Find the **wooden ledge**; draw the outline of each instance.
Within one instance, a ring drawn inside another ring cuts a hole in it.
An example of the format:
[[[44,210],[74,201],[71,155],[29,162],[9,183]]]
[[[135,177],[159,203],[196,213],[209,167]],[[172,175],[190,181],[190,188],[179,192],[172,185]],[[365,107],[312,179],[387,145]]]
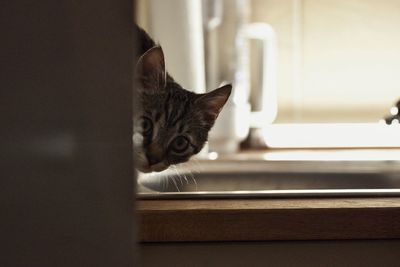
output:
[[[278,240],[334,240],[357,239],[389,239],[400,238],[400,198],[350,198],[320,199],[269,199],[193,200],[140,200],[137,207],[140,221],[140,241],[145,242],[213,241],[255,241]]]

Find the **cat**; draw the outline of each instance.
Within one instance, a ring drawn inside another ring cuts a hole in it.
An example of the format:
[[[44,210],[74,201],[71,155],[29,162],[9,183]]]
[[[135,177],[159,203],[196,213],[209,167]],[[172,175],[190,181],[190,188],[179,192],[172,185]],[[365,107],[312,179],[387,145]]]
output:
[[[196,94],[181,87],[167,72],[165,68],[164,54],[161,46],[157,45],[143,29],[135,25],[136,35],[140,41],[139,48],[139,57],[135,65],[134,79],[136,91],[141,109],[136,112],[134,120],[134,147],[137,169],[142,172],[159,172],[165,170],[171,165],[182,163],[187,161],[201,150],[207,141],[209,132],[223,107],[229,98],[232,88],[231,84],[225,85],[208,93]]]

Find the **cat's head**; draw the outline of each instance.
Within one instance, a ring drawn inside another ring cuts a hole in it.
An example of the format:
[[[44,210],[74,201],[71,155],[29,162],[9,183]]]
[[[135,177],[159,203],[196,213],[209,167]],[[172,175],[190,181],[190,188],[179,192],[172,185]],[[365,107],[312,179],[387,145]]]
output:
[[[137,168],[143,172],[162,171],[172,165],[188,161],[191,156],[198,153],[207,141],[209,131],[212,127],[222,108],[228,99],[232,89],[231,85],[226,85],[208,93],[198,94],[185,90],[168,75],[165,69],[164,56],[161,47],[154,47],[139,58],[135,71],[135,81],[142,108],[134,117],[134,134],[135,152],[137,160]]]

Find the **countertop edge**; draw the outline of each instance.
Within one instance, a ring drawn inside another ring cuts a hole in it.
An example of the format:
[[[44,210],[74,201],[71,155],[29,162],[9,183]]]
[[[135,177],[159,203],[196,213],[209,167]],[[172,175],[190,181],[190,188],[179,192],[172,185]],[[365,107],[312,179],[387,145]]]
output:
[[[400,238],[400,198],[396,197],[389,198],[341,198],[319,199],[265,199],[211,200],[137,200],[137,206],[140,227],[139,238],[140,242],[180,242],[227,241],[260,241],[283,240],[339,240],[362,239],[395,239]]]

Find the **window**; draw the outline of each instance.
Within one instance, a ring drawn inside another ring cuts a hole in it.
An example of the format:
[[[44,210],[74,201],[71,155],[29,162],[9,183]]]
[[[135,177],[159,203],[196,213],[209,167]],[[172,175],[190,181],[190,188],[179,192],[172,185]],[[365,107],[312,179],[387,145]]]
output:
[[[398,135],[400,128],[396,125],[386,126],[382,119],[390,114],[390,109],[400,97],[400,30],[400,1],[390,1],[338,0],[333,1],[305,0],[284,1],[252,1],[252,21],[268,22],[275,29],[278,41],[277,88],[277,102],[278,110],[275,125],[268,126],[265,130],[266,144],[275,147],[399,147]],[[397,109],[391,109],[392,114],[397,114]]]

